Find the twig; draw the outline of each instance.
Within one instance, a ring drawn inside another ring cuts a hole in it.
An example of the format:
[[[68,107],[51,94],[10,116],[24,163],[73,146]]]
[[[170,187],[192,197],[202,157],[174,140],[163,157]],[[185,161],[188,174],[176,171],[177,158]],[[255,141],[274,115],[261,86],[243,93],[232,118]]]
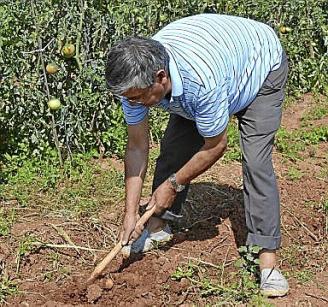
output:
[[[225,241],[228,237],[228,235],[226,236],[222,239],[210,249],[209,253],[210,253],[218,247],[219,247],[219,245]]]
[[[57,248],[61,248],[78,249],[92,252],[95,251],[102,252],[106,252],[106,250],[104,250],[89,248],[75,245],[57,244],[46,243],[38,242],[33,242],[32,245],[40,246],[42,247]]]
[[[205,221],[211,220],[211,219],[215,218],[215,216],[211,216],[211,217],[200,220],[199,220],[195,222],[189,226],[185,227],[185,229],[189,229],[196,225]]]
[[[210,293],[210,292],[218,290],[223,291],[227,293],[231,293],[236,294],[238,293],[238,290],[235,290],[230,288],[226,288],[220,285],[216,284],[215,286],[211,286],[209,290],[204,291],[204,294]],[[189,277],[187,277],[188,279],[196,284],[202,285],[202,282],[196,280],[196,279]]]
[[[75,244],[68,235],[62,228],[58,227],[55,225],[54,224],[50,224],[50,226],[54,228],[63,239],[68,243],[73,246],[77,246]],[[80,255],[80,251],[76,248],[75,247],[76,252]]]
[[[281,225],[283,229],[290,238],[292,238],[291,234],[289,232],[285,226],[283,222],[284,221],[281,221]]]
[[[313,294],[309,293],[305,293],[305,295],[318,299],[322,300],[326,302],[328,302],[328,298],[320,296],[317,296]]]
[[[299,225],[304,228],[311,238],[315,240],[317,243],[319,240],[315,234],[311,232],[301,220],[297,217],[296,217],[294,213],[293,213],[289,210],[283,205],[282,205],[286,211],[290,214]]]
[[[190,293],[189,287],[185,292],[182,297],[176,304],[176,306],[181,306],[185,301]]]
[[[218,193],[227,197],[228,195],[228,194],[220,190],[219,189],[212,186],[208,186],[206,187],[217,192]]]
[[[80,45],[82,32],[83,24],[84,19],[85,11],[87,8],[86,0],[81,3],[82,11],[80,17],[79,29],[76,42],[76,52],[75,57],[79,70],[82,71],[82,64],[80,58]]]
[[[223,285],[223,278],[225,266],[227,261],[227,257],[230,249],[231,247],[231,245],[230,245],[227,250],[224,261],[222,265],[222,268],[220,280],[222,287]]]
[[[212,263],[204,261],[200,259],[192,257],[184,257],[186,256],[182,257],[188,260],[193,260],[205,265],[207,265],[217,269],[221,269],[221,266],[216,265]]]
[[[46,45],[46,46],[43,47],[35,50],[25,52],[24,50],[22,53],[23,55],[28,54],[37,53],[44,52],[47,48],[55,39],[56,38],[52,38]]]

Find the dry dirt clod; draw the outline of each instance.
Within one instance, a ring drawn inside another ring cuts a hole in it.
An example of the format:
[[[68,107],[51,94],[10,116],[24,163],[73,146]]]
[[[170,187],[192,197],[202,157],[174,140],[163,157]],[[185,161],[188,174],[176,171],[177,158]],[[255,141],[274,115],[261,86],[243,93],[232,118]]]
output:
[[[104,285],[104,289],[109,290],[113,288],[114,283],[112,279],[106,279]]]
[[[189,287],[190,283],[188,279],[186,278],[182,278],[180,282],[180,285],[182,289],[185,289]]]
[[[93,303],[94,302],[100,298],[102,294],[102,290],[103,291],[100,286],[96,285],[97,284],[93,284],[87,287],[87,296],[86,294],[89,303]]]

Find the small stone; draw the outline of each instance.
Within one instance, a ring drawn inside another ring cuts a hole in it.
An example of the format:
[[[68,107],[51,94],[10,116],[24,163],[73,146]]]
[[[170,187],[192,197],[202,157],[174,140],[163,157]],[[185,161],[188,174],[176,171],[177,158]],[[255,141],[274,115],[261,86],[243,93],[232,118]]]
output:
[[[94,302],[100,298],[102,294],[102,288],[95,284],[91,284],[93,285],[88,286],[87,291],[87,298],[89,303],[93,303]]]
[[[180,282],[181,287],[184,289],[188,288],[190,284],[189,280],[186,278],[182,278]]]
[[[104,286],[104,289],[109,290],[113,288],[114,283],[112,279],[106,279]]]

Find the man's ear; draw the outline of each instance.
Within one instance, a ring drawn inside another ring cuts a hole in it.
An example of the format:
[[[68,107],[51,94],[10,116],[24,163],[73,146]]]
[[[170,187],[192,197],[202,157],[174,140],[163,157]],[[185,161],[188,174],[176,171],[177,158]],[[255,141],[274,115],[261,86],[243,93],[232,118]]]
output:
[[[165,83],[167,82],[168,76],[167,72],[166,71],[162,69],[162,70],[157,71],[156,76],[156,83],[161,83],[159,84]]]

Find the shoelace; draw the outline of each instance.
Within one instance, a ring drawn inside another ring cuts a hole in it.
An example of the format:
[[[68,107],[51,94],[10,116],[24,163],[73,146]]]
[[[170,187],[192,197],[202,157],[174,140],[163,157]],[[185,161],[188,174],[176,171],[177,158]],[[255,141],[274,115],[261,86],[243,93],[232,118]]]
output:
[[[263,286],[267,281],[271,275],[275,268],[276,267],[273,267],[270,272],[266,278],[262,283],[261,281],[261,287],[263,287]]]

